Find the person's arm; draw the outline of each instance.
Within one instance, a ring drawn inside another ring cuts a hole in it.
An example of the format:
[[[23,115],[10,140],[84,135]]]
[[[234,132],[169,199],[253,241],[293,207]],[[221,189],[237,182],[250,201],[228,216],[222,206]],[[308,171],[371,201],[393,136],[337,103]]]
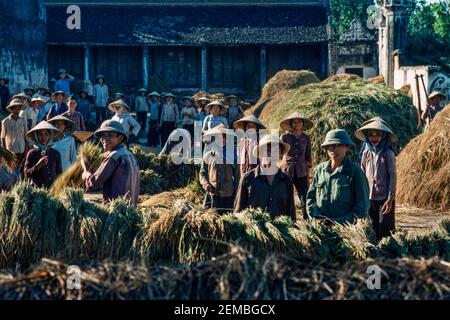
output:
[[[305,155],[307,174],[312,165],[312,154],[311,150],[312,150],[311,144],[311,140],[308,136],[306,148],[306,153]]]
[[[175,103],[174,105],[175,118],[175,122],[176,124],[179,120],[179,114],[178,107]]]
[[[135,120],[133,116],[130,115],[129,118],[130,123],[132,128],[131,133],[136,136],[138,136],[139,132],[141,128],[141,125]]]
[[[163,104],[161,107],[161,112],[160,116],[161,114],[159,121],[159,126],[162,127],[163,120],[165,112],[165,109]]]
[[[88,191],[95,191],[103,189],[103,184],[112,176],[116,169],[118,162],[111,158],[106,158],[102,163],[95,173],[91,174],[90,172],[86,172],[89,174],[85,180],[85,186]]]
[[[43,159],[49,156],[38,158],[39,155],[31,151],[27,153],[25,162],[24,167],[24,176],[27,178],[34,178],[39,170],[46,164],[44,160]]]
[[[209,181],[208,166],[208,165],[205,160],[203,160],[201,165],[199,177],[200,183],[206,192],[209,192],[213,193],[213,187]]]
[[[347,221],[352,220],[352,214],[357,218],[365,218],[367,215],[370,207],[369,192],[368,182],[366,177],[363,171],[358,167],[356,167],[353,184],[353,190],[355,205],[351,213],[349,218],[348,216],[349,214],[346,215]]]
[[[67,78],[69,82],[73,82],[75,79],[75,77],[74,76],[67,73],[66,74]]]
[[[61,156],[59,152],[60,151],[54,150],[56,151],[55,155],[56,154],[55,158],[56,164],[56,175],[57,177],[62,174],[63,170],[62,169],[62,163]]]
[[[2,145],[6,150],[6,142],[7,128],[5,120],[2,121],[1,132],[0,136]]]
[[[76,151],[76,147],[75,138],[72,137],[70,140],[71,140],[70,147],[70,161],[72,165],[76,160],[77,156]]]
[[[306,204],[307,208],[307,212],[309,216],[314,217],[321,215],[321,213],[317,205],[317,184],[318,176],[317,167],[312,180],[312,181],[307,193],[307,199]]]
[[[248,207],[248,198],[249,198],[247,185],[246,184],[246,178],[245,180],[243,176],[242,178],[239,182],[236,194],[236,196],[234,204],[234,212],[236,213],[240,212]]]

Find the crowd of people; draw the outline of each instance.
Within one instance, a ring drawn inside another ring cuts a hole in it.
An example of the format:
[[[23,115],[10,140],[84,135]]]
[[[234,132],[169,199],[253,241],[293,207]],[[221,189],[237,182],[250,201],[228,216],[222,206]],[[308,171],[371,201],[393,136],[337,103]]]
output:
[[[88,127],[95,127],[94,134],[108,155],[97,170],[88,167],[84,161],[82,178],[87,191],[102,190],[105,201],[122,196],[128,197],[133,205],[138,203],[139,187],[139,168],[136,160],[127,148],[130,139],[147,130],[147,145],[163,146],[177,128],[185,130],[192,140],[195,124],[201,124],[203,144],[210,147],[204,150],[199,176],[200,182],[206,193],[203,206],[217,209],[218,213],[239,212],[247,208],[261,208],[275,218],[283,214],[297,220],[294,191],[298,194],[303,219],[320,219],[326,224],[351,222],[359,218],[370,217],[379,240],[395,230],[396,159],[391,147],[398,139],[389,123],[378,117],[368,120],[353,135],[362,142],[359,164],[350,160],[347,152],[356,145],[347,131],[337,128],[328,132],[321,146],[330,159],[318,165],[311,174],[313,164],[311,139],[305,132],[315,125],[311,119],[297,112],[287,115],[279,125],[283,132],[281,136],[266,133],[264,124],[254,116],[245,116],[238,97],[233,95],[212,102],[206,95],[195,100],[189,96],[182,97],[179,104],[175,103],[176,96],[171,93],[148,92],[145,88],[138,90],[134,105],[135,117],[121,92],[116,93],[111,102],[104,75],[97,76],[92,92],[88,89],[81,90],[78,97],[71,94],[70,85],[74,77],[60,69],[60,79],[56,81],[53,92],[46,88],[27,88],[11,97],[7,91],[7,79],[0,79],[0,96],[2,109],[9,114],[1,123],[1,146],[14,154],[20,166],[15,175],[8,175],[5,170],[1,170],[0,188],[9,189],[17,179],[28,178],[36,187],[49,188],[58,176],[69,168],[76,160],[77,148],[79,144],[74,133],[86,131]],[[242,136],[235,135],[237,130],[244,132]],[[426,117],[433,117],[436,112],[430,112]],[[91,117],[91,109],[95,111],[95,117]]]

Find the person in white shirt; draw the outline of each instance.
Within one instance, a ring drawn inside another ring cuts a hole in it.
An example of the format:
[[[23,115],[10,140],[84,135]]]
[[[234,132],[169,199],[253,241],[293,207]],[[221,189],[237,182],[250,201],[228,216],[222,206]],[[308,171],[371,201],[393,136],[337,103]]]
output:
[[[94,87],[94,103],[96,111],[96,124],[98,125],[102,123],[107,117],[107,107],[109,96],[108,86],[104,83],[105,79],[103,75],[98,75],[96,78],[97,83]]]
[[[127,138],[129,139],[131,134],[137,137],[141,128],[140,124],[135,120],[133,116],[129,114],[130,109],[128,105],[124,101],[120,99],[109,104],[108,109],[116,114],[110,119],[118,122],[122,125],[124,129],[127,134]]]

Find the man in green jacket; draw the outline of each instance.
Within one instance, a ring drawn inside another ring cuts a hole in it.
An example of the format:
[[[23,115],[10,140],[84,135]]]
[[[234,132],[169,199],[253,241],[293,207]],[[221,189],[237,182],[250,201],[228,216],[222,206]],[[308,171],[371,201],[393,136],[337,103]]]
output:
[[[368,193],[368,184],[365,175],[359,166],[347,158],[347,153],[350,147],[354,146],[354,143],[347,132],[342,129],[336,129],[328,132],[326,136],[325,140],[321,146],[326,150],[330,160],[322,163],[317,166],[314,171],[314,176],[307,194],[307,210],[310,217],[317,218],[326,217],[338,223],[353,222],[355,218],[363,218],[367,216],[370,205]]]

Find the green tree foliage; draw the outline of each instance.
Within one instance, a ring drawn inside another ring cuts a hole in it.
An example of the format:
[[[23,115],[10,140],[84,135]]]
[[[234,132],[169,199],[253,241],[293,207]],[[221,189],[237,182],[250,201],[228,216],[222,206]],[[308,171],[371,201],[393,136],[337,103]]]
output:
[[[414,0],[411,9],[408,27],[408,50],[409,54],[415,57],[426,57],[425,62],[432,63],[439,65],[450,71],[450,0],[440,0],[434,3],[430,3],[424,0]]]
[[[331,18],[332,22],[331,23],[335,36],[338,36],[345,31],[350,27],[353,20],[358,19],[365,25],[365,23],[368,19],[369,15],[367,12],[368,7],[374,4],[374,0],[329,0]]]

